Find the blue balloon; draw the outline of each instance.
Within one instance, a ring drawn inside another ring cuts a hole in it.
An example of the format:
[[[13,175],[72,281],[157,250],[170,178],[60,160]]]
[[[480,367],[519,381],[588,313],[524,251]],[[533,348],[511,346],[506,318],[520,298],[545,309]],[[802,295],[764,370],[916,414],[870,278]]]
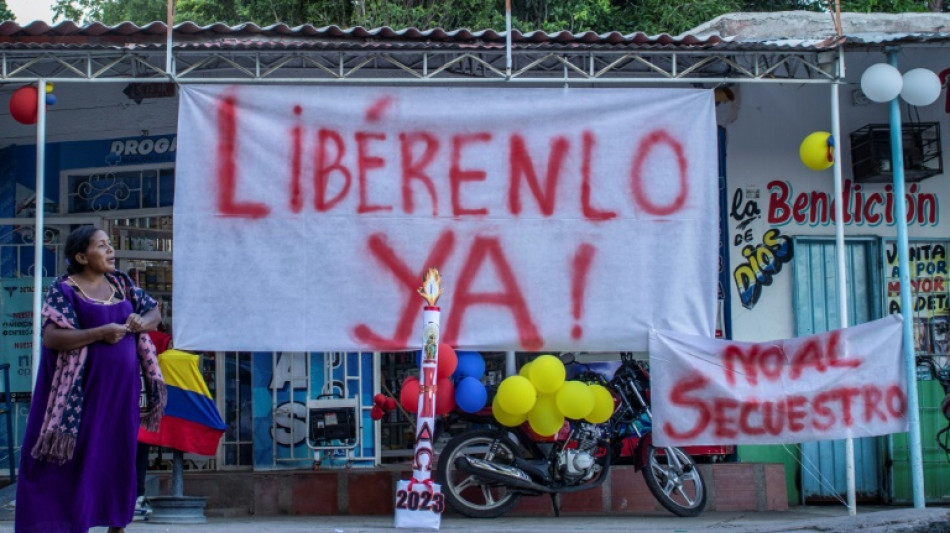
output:
[[[470,377],[465,377],[456,385],[455,394],[456,405],[465,412],[474,413],[482,409],[487,404],[487,391],[485,387],[478,378]]]
[[[56,104],[57,100],[55,95],[51,93],[50,93],[48,94],[47,94],[45,99],[46,103],[48,106]]]
[[[458,378],[471,377],[479,379],[484,375],[485,369],[485,363],[483,357],[479,352],[471,351],[456,351],[458,362],[456,372]]]

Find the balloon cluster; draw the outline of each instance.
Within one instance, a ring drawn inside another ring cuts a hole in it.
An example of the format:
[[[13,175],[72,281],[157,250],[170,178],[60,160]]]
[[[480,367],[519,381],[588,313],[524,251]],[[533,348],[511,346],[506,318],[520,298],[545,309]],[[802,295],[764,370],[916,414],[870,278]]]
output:
[[[517,426],[527,421],[534,432],[542,436],[553,436],[564,426],[565,418],[584,419],[592,423],[604,423],[612,416],[614,408],[613,396],[606,388],[598,384],[589,384],[578,381],[565,381],[566,370],[561,360],[552,355],[541,355],[522,367],[518,376],[510,376],[501,382],[492,403],[493,415],[500,424],[510,427]]]
[[[468,412],[475,412],[483,408],[487,401],[487,392],[481,381],[485,368],[484,360],[478,352],[463,351],[456,353],[452,347],[446,344],[440,344],[438,350],[436,405],[436,415],[446,415],[457,406],[462,410]],[[402,383],[400,394],[400,402],[407,411],[415,413],[418,407],[419,385],[419,377],[409,376]],[[421,366],[421,351],[416,354],[417,365]]]
[[[396,407],[396,402],[394,398],[385,395],[381,393],[374,395],[374,404],[370,413],[372,420],[380,420],[390,411]]]
[[[11,115],[16,121],[22,124],[28,125],[36,123],[38,112],[38,94],[37,87],[30,85],[26,85],[13,92],[9,103],[9,107]],[[53,85],[47,82],[45,100],[47,107],[56,104],[56,96],[52,93]]]

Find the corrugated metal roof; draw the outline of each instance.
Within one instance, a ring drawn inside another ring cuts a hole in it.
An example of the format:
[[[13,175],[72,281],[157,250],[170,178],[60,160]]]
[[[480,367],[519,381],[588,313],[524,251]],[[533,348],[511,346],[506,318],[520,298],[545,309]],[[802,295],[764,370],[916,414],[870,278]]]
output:
[[[415,28],[397,29],[386,27],[368,29],[361,27],[343,28],[336,26],[317,27],[310,25],[291,27],[283,23],[262,27],[251,22],[229,27],[222,23],[200,26],[190,21],[174,25],[174,43],[180,46],[197,40],[205,42],[222,38],[233,44],[292,42],[330,39],[347,41],[373,40],[381,42],[408,43],[416,42],[469,43],[505,43],[505,34],[491,29],[476,31],[466,29],[446,30],[438,28],[425,30]],[[82,27],[69,20],[51,26],[39,20],[23,26],[13,21],[0,22],[0,43],[59,44],[108,44],[123,41],[138,43],[164,43],[167,28],[164,22],[154,22],[141,26],[128,22],[109,26],[96,22]],[[701,39],[689,34],[674,37],[666,34],[649,36],[641,32],[623,35],[619,31],[599,34],[593,32],[573,33],[566,31],[551,33],[536,31],[524,33],[513,29],[512,42],[516,44],[658,45],[689,46],[710,46],[723,42],[723,38],[712,36]]]
[[[702,39],[715,36],[723,39],[749,43],[787,44],[797,46],[823,39],[835,34],[834,22],[831,14],[805,11],[754,13],[731,13],[720,16],[691,30],[691,34]],[[845,45],[859,46],[873,44],[929,43],[950,43],[950,13],[900,13],[896,14],[880,13],[847,13],[841,13],[841,25]]]

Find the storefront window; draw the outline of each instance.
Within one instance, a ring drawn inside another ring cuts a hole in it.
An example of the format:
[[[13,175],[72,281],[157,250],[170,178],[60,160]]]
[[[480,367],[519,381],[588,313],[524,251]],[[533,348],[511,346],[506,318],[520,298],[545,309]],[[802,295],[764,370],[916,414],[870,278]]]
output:
[[[67,176],[66,185],[67,206],[70,213],[95,213],[107,211],[171,207],[174,196],[174,176],[173,169],[168,167],[154,167],[145,169],[129,170],[108,169],[94,172],[85,171],[75,174],[71,173]]]
[[[224,382],[220,385],[224,391],[224,420],[227,426],[222,445],[223,467],[251,466],[253,462],[252,392],[251,391],[251,352],[225,352],[222,357],[223,363]]]

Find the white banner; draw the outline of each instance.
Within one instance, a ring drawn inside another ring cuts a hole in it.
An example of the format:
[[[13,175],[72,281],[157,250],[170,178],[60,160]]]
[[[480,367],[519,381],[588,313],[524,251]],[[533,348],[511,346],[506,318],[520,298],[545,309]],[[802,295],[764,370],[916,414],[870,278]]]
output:
[[[185,349],[288,351],[416,348],[422,301],[415,292],[426,268],[438,268],[444,280],[442,340],[463,349],[586,350],[645,350],[650,327],[711,336],[715,320],[718,226],[717,150],[712,91],[688,89],[583,89],[334,87],[185,85],[181,90],[176,173],[174,275],[175,347]]]
[[[773,444],[873,436],[908,431],[905,373],[901,355],[901,315],[891,315],[872,322],[811,336],[763,343],[736,342],[657,331],[650,335],[650,360],[654,440],[657,445]]]

